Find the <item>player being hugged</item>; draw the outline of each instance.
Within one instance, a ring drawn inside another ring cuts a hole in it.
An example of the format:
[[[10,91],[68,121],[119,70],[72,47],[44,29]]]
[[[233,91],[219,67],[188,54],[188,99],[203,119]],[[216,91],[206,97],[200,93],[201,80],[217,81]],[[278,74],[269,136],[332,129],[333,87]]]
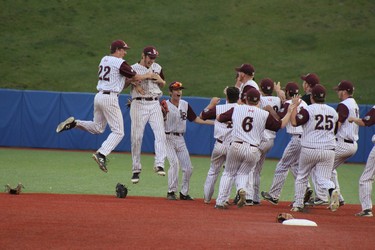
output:
[[[167,200],[177,200],[176,193],[178,188],[179,166],[182,171],[182,180],[181,189],[179,194],[180,200],[194,200],[189,194],[190,177],[191,178],[193,168],[191,162],[188,150],[185,142],[184,135],[186,131],[186,120],[200,124],[205,124],[212,125],[215,123],[211,120],[204,121],[204,120],[197,116],[187,101],[181,99],[183,87],[182,83],[176,81],[169,84],[169,89],[170,99],[166,101],[169,112],[166,114],[164,123],[165,127],[166,140],[167,156],[170,166],[168,173],[168,187]]]

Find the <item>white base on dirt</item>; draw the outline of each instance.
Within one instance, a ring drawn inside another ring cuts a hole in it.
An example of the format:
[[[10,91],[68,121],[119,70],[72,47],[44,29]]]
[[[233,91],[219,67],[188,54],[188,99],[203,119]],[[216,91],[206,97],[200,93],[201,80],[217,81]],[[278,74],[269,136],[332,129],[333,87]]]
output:
[[[283,221],[282,225],[299,226],[317,226],[316,222],[310,220],[304,219],[291,219]]]

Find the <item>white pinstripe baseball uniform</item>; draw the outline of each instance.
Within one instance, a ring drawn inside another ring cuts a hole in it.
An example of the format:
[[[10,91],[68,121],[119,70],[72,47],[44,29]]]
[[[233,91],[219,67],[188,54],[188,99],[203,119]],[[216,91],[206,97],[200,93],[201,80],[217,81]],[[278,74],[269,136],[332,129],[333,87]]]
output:
[[[295,127],[289,122],[286,127],[286,132],[291,135],[291,139],[285,149],[283,153],[282,157],[276,166],[273,181],[269,191],[270,196],[275,199],[279,199],[280,195],[288,174],[288,172],[290,169],[295,180],[296,179],[298,170],[298,163],[300,155],[301,149],[301,144],[300,140],[303,130],[301,126]],[[292,102],[291,100],[287,100],[284,104],[280,112],[286,111]],[[307,105],[303,100],[300,104],[297,109],[298,112],[303,108],[307,107]]]
[[[211,199],[214,192],[214,188],[221,169],[226,160],[228,148],[232,140],[231,135],[232,127],[232,123],[222,123],[216,120],[216,116],[221,114],[227,111],[238,104],[234,103],[229,103],[221,105],[216,105],[213,112],[211,116],[205,115],[211,111],[202,111],[202,119],[215,119],[214,132],[214,137],[216,140],[211,156],[211,161],[210,168],[208,172],[204,186],[204,200],[207,204]]]
[[[220,181],[219,193],[216,202],[216,206],[223,206],[225,202],[229,199],[230,192],[233,178],[235,178],[236,186],[237,190],[244,189],[245,191],[250,175],[253,171],[256,163],[259,159],[261,153],[258,147],[261,141],[263,133],[266,128],[271,130],[276,131],[281,127],[281,122],[276,120],[267,112],[255,106],[243,105],[239,105],[220,115],[218,119],[221,122],[226,122],[232,120],[233,125],[232,134],[232,142],[229,148],[227,156],[226,166]],[[249,183],[253,183],[251,179]]]
[[[154,134],[155,138],[154,146],[155,150],[155,156],[154,167],[160,167],[164,168],[166,153],[165,145],[166,139],[164,131],[164,125],[163,116],[158,98],[163,95],[157,83],[150,79],[141,81],[140,85],[143,89],[145,93],[143,94],[138,93],[133,85],[132,86],[131,91],[132,101],[130,109],[131,125],[131,140],[132,166],[133,173],[140,173],[142,168],[141,159],[141,147],[146,123],[149,123]],[[157,73],[164,78],[161,66],[154,61],[149,68],[144,66],[139,63],[133,64],[132,67],[137,74],[143,75],[149,72]]]
[[[165,125],[166,143],[167,157],[170,164],[170,167],[168,171],[168,192],[177,192],[178,186],[178,179],[179,167],[181,167],[182,173],[181,193],[184,195],[188,195],[189,191],[190,179],[192,174],[193,166],[192,166],[188,150],[185,142],[184,135],[186,131],[186,120],[194,121],[197,116],[196,115],[186,100],[180,100],[177,108],[176,106],[168,100],[166,102],[169,109],[164,123]]]
[[[375,145],[374,145],[368,157],[366,165],[362,174],[359,180],[359,199],[361,204],[362,210],[372,210],[372,190],[375,177]],[[370,111],[361,119],[367,127],[375,125],[375,104]],[[371,141],[375,144],[375,136],[374,134]]]
[[[337,189],[340,189],[338,178],[337,170],[336,169],[348,159],[356,153],[358,147],[357,142],[358,138],[359,126],[354,123],[350,123],[346,118],[351,117],[359,118],[359,108],[354,98],[351,97],[346,99],[339,103],[336,109],[338,113],[338,120],[342,125],[337,129],[336,138],[337,141],[335,151],[335,157],[332,174],[331,180],[334,182]],[[340,191],[340,202],[345,201]],[[322,193],[318,185],[316,188],[318,194]],[[326,201],[328,198],[327,196],[319,197],[319,198]]]
[[[249,177],[249,183],[247,187],[248,193],[247,191],[246,199],[251,200],[255,203],[259,203],[260,201],[259,189],[260,185],[261,173],[267,153],[272,148],[274,144],[274,140],[276,137],[276,132],[265,129],[263,135],[263,137],[259,146],[261,153],[260,157],[254,169],[253,177]],[[262,109],[268,105],[270,106],[277,112],[281,109],[281,101],[279,97],[275,96],[260,96],[260,108]],[[250,180],[253,179],[253,185],[251,186]]]
[[[87,131],[93,134],[98,134],[103,133],[108,122],[111,132],[108,137],[97,151],[103,155],[106,156],[112,152],[122,139],[124,135],[124,123],[122,113],[119,106],[118,97],[119,94],[123,89],[125,82],[125,76],[130,78],[136,74],[123,59],[112,56],[104,56],[99,65],[99,80],[97,86],[98,93],[95,95],[94,104],[94,117],[93,121],[88,121],[76,120],[76,127]]]
[[[333,166],[336,143],[334,132],[336,123],[338,119],[338,114],[333,108],[325,104],[319,103],[314,103],[301,110],[296,117],[297,125],[302,125],[303,129],[301,140],[301,145],[302,147],[299,162],[297,178],[295,182],[295,196],[293,206],[295,208],[304,208],[304,197],[308,181],[308,178],[312,169],[315,168],[316,179],[317,183],[316,184],[325,190],[335,189],[334,183],[330,180]]]
[[[241,83],[240,90],[240,98],[245,104],[244,98],[245,98],[244,96],[247,91],[251,88],[254,88],[259,91],[259,87],[257,83],[253,80],[252,81],[251,79],[246,82],[242,84]]]

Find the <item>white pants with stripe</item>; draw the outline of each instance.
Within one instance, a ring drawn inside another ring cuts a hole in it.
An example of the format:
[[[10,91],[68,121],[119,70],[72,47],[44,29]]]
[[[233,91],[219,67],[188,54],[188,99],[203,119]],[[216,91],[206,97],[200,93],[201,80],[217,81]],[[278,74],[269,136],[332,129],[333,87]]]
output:
[[[372,209],[372,189],[374,181],[375,175],[375,146],[374,146],[371,151],[368,157],[366,165],[362,174],[359,181],[359,197],[362,208],[362,210],[368,209]]]
[[[223,205],[225,201],[229,200],[233,179],[235,179],[236,187],[237,191],[242,188],[247,192],[246,187],[248,184],[253,185],[253,178],[249,178],[250,174],[253,176],[252,173],[254,170],[257,161],[259,160],[261,152],[257,147],[253,147],[246,143],[241,144],[239,143],[233,142],[230,146],[228,150],[226,165],[222,176],[220,182],[218,197],[217,196],[216,203],[218,205]]]
[[[323,189],[327,194],[329,189],[335,189],[335,184],[331,181],[331,177],[335,155],[335,150],[313,149],[302,147],[300,156],[299,163],[297,178],[295,182],[295,195],[293,207],[304,207],[304,197],[308,182],[308,179],[312,169],[315,169],[316,178],[316,182],[317,186]]]
[[[86,121],[76,120],[77,124],[76,127],[84,130],[89,132],[93,134],[100,134],[104,132],[107,125],[108,124],[111,130],[111,132],[107,138],[102,144],[100,148],[96,151],[106,156],[110,154],[116,147],[121,141],[124,136],[124,123],[122,113],[119,104],[118,97],[116,93],[106,94],[100,92],[95,95],[94,102],[94,116],[93,121]]]
[[[141,149],[144,132],[146,123],[149,123],[154,134],[155,138],[154,146],[155,150],[155,157],[154,166],[159,166],[164,168],[164,164],[166,155],[166,148],[165,150],[166,139],[164,127],[164,122],[160,104],[158,100],[149,101],[143,100],[133,100],[131,104],[130,112],[131,122],[131,142],[132,164],[132,169],[133,173],[137,173],[141,172],[142,167],[141,162]]]
[[[183,136],[179,136],[171,134],[166,136],[166,142],[167,156],[170,166],[168,172],[168,192],[177,192],[178,188],[179,170],[180,166],[182,173],[182,179],[181,190],[180,192],[184,195],[189,195],[189,186],[193,168],[191,162],[188,150],[186,146],[185,140]]]

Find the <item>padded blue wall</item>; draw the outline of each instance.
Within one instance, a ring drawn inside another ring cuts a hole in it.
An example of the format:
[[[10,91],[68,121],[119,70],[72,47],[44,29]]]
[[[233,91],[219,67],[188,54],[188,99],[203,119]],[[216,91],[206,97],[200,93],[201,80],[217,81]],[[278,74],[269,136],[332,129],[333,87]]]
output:
[[[76,129],[58,134],[55,131],[57,124],[71,115],[81,120],[93,120],[93,107],[94,93],[79,93],[13,90],[7,89],[0,89],[0,146],[9,147],[23,147],[69,149],[96,150],[109,134],[109,128],[102,135],[95,135]],[[187,122],[187,131],[185,137],[190,154],[195,155],[210,155],[214,144],[213,133],[213,126],[203,125]],[[371,138],[375,131],[375,126],[371,127],[361,127],[357,153],[348,162],[366,162],[369,153],[373,146]],[[125,122],[125,137],[114,151],[121,151],[130,152],[130,124],[129,109],[125,106],[127,99],[131,97],[126,94],[121,94],[119,100]],[[284,128],[278,132],[274,147],[270,151],[267,156],[271,158],[280,158],[286,145],[290,139]],[[192,107],[198,115],[208,104],[211,99],[197,97],[183,97]],[[154,136],[149,125],[147,124],[142,146],[142,152],[154,153]],[[360,116],[363,117],[374,105],[360,105]],[[329,104],[335,108],[338,104]],[[169,98],[164,95],[164,99]]]

